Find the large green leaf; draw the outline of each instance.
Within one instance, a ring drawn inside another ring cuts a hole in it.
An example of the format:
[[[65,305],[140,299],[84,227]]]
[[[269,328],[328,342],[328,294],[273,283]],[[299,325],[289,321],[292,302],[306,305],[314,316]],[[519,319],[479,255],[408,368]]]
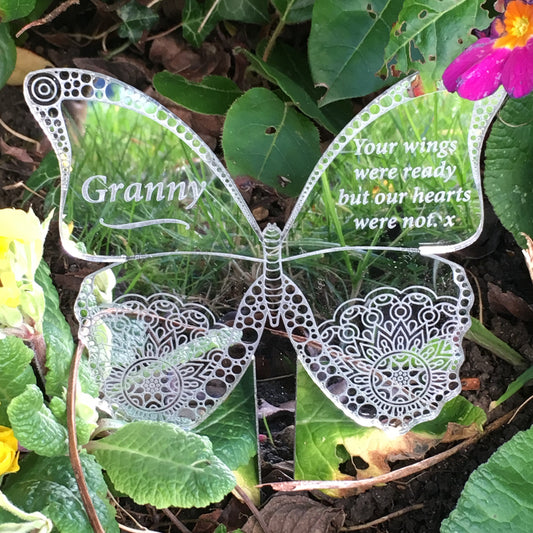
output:
[[[155,74],[153,80],[154,86],[158,92],[184,107],[193,111],[206,114],[217,114],[224,115],[236,98],[242,95],[242,91],[238,87],[231,79],[220,76],[207,76],[201,82],[197,83],[192,82],[182,76],[165,71]]]
[[[68,457],[60,457],[46,458],[31,454],[21,463],[21,469],[16,475],[8,477],[5,485],[4,492],[12,502],[20,508],[28,512],[40,511],[52,520],[55,527],[54,531],[61,533],[92,533],[93,531],[85,511],[78,489],[73,471]],[[107,486],[103,478],[100,467],[92,457],[82,453],[81,460],[90,495],[100,520],[106,533],[118,533],[119,529],[114,517],[116,512],[107,500]]]
[[[227,166],[232,175],[247,175],[255,178],[289,196],[296,196],[301,190],[320,155],[318,131],[310,121],[267,89],[257,88],[248,91],[233,104],[228,112],[224,127],[222,142]]]
[[[328,88],[320,104],[324,105],[339,100],[368,94],[381,88],[386,84],[376,74],[383,65],[385,44],[388,39],[392,27],[402,3],[395,0],[376,0],[372,2],[365,0],[356,0],[340,3],[335,0],[316,0],[314,7],[311,31],[309,39],[309,61],[315,83]]]
[[[473,28],[484,29],[491,23],[487,11],[481,8],[483,2],[468,0],[405,0],[398,18],[398,22],[394,27],[385,52],[385,63],[389,65],[395,62],[395,68],[405,73],[418,70],[426,81],[439,79],[445,67],[467,46],[475,41],[475,37],[471,34]]]
[[[503,225],[510,231],[521,244],[525,244],[521,231],[533,237],[533,181],[531,177],[531,161],[533,157],[533,93],[521,99],[509,99],[499,114],[499,120],[495,121],[490,136],[487,141],[485,153],[485,189],[488,197]]]
[[[184,507],[201,507],[220,500],[234,487],[236,482],[232,473],[213,453],[209,439],[187,432],[175,425],[161,422],[139,421],[128,424],[109,436],[99,440],[90,442],[87,446],[107,472],[116,489],[127,494],[139,504],[149,504],[162,508],[171,506]]]
[[[9,25],[6,23],[0,23],[0,88],[4,86],[15,67],[16,59],[16,47],[14,41],[11,36],[9,30]]]
[[[34,355],[33,351],[27,347],[21,339],[14,337],[7,337],[0,340],[0,425],[6,426],[10,424],[7,414],[7,408],[11,400],[23,392],[27,386],[36,382],[34,373],[30,363]]]
[[[300,23],[311,19],[312,16],[314,0],[272,0],[272,2],[280,14],[281,19],[286,23]]]
[[[221,0],[217,8],[217,13],[221,19],[231,20],[259,24],[264,24],[269,21],[268,8],[268,0]]]
[[[441,525],[441,533],[498,533],[505,531],[516,533],[530,533],[533,520],[533,501],[530,482],[533,478],[533,463],[531,459],[533,451],[533,428],[516,435],[497,450],[486,463],[477,468],[471,475],[464,488],[456,508]]]
[[[0,3],[0,21],[4,22],[8,22],[16,19],[24,17],[30,13],[34,8],[37,0],[2,0]]]
[[[15,436],[24,447],[35,452],[40,455],[49,457],[65,455],[68,449],[66,428],[59,423],[48,407],[44,405],[42,393],[36,385],[27,385],[25,391],[13,399],[8,407],[7,411]]]
[[[226,464],[231,470],[235,470],[239,467],[248,463],[251,458],[257,455],[257,439],[255,402],[249,400],[255,397],[254,369],[250,367],[230,396],[205,421],[195,428],[195,433],[208,437],[212,444],[214,454]]]
[[[291,76],[286,75],[275,67],[265,62],[246,50],[240,48],[240,52],[243,53],[257,72],[270,81],[277,84],[282,90],[304,114],[315,120],[330,131],[334,133],[338,132],[337,127],[329,121],[328,117],[320,110],[311,96],[307,93],[305,89],[293,80]]]
[[[43,289],[45,297],[45,311],[43,321],[43,335],[45,339],[47,349],[46,354],[46,391],[49,396],[62,396],[67,386],[69,370],[74,350],[74,344],[69,326],[64,316],[61,312],[59,304],[59,296],[50,276],[49,266],[42,260],[34,278]],[[87,361],[83,359],[80,364],[80,379],[82,390],[95,396],[98,394],[98,389],[91,375]]]

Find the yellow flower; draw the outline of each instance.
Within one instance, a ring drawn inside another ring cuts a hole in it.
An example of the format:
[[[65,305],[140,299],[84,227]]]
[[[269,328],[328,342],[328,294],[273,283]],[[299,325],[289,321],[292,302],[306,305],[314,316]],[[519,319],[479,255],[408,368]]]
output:
[[[11,331],[10,334],[23,336],[27,335],[27,329],[41,331],[42,319],[44,311],[44,294],[42,289],[34,280],[35,273],[42,258],[44,243],[51,214],[42,224],[31,209],[27,212],[15,209],[0,209],[0,339],[3,334],[2,329],[18,328],[20,332]]]
[[[42,225],[31,209],[27,212],[16,209],[0,209],[0,271],[12,270],[18,282],[24,276],[31,281],[42,257],[44,243],[49,219]]]
[[[17,283],[15,276],[13,272],[8,271],[6,272],[0,272],[0,306],[5,305],[9,307],[16,308],[20,303],[20,290]]]
[[[0,476],[4,474],[16,472],[19,470],[18,459],[19,455],[18,446],[18,442],[15,437],[12,429],[4,426],[0,426]]]

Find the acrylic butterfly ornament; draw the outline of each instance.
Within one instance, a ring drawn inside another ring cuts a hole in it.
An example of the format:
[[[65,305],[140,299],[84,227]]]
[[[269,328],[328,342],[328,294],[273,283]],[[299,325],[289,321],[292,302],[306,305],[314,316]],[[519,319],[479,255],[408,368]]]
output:
[[[61,239],[68,253],[90,261],[114,263],[84,279],[76,305],[81,340],[87,345],[93,370],[100,383],[103,398],[118,416],[172,421],[186,427],[195,427],[226,399],[249,366],[265,328],[283,328],[293,344],[299,361],[325,395],[354,422],[399,433],[436,416],[445,403],[460,392],[459,370],[464,357],[460,343],[470,323],[469,312],[474,298],[462,267],[431,254],[455,251],[476,240],[483,219],[478,165],[481,144],[487,127],[501,103],[501,94],[473,103],[441,90],[414,98],[410,93],[412,78],[398,82],[355,117],[331,144],[311,173],[283,227],[268,222],[261,228],[226,169],[207,146],[187,125],[156,101],[136,89],[104,75],[76,69],[53,69],[31,73],[25,81],[25,96],[31,111],[51,141],[59,163],[61,178]],[[102,283],[109,271],[118,281],[111,298]],[[220,324],[217,319],[232,309],[235,315],[231,326]]]

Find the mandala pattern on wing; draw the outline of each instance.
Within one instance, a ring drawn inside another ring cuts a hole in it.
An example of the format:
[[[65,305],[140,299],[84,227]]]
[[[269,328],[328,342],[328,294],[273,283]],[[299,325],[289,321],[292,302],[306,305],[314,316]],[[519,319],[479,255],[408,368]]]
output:
[[[437,416],[444,403],[456,395],[460,388],[459,369],[464,358],[459,341],[469,325],[468,314],[461,311],[460,301],[450,296],[437,296],[432,290],[422,287],[410,287],[402,291],[389,287],[373,290],[366,298],[347,301],[338,308],[334,318],[321,326],[322,339],[329,347],[328,364],[337,367],[338,374],[320,379],[322,387],[326,387],[328,396],[358,417],[376,421],[376,425],[402,434],[414,425]],[[316,366],[324,365],[320,358]]]
[[[212,409],[227,397],[251,360],[240,343],[240,332],[231,328],[218,329],[213,316],[209,310],[195,303],[185,303],[177,296],[159,293],[146,298],[139,295],[126,295],[107,305],[97,304],[85,290],[86,298],[77,300],[77,312],[81,323],[80,338],[88,347],[91,368],[99,382],[103,399],[116,415],[129,420],[144,419],[172,421],[183,427],[193,427],[206,417]]]

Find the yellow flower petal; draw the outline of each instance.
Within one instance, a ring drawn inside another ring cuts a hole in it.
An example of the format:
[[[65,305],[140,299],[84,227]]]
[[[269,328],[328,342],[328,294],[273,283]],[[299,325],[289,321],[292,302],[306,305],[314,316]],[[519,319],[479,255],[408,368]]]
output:
[[[42,229],[40,221],[31,209],[27,212],[17,209],[8,208],[4,209],[0,209],[0,236],[9,240],[18,240],[22,242],[32,242],[38,238],[42,238]]]
[[[18,446],[18,442],[14,435],[13,430],[4,426],[0,426],[0,476],[7,473],[12,473],[19,470],[18,460],[19,456]]]

